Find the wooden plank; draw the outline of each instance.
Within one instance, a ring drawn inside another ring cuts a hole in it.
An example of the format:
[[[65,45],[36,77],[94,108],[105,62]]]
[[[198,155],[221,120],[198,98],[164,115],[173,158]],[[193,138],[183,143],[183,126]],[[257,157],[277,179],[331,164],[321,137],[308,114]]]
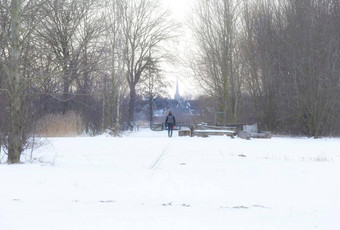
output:
[[[216,130],[210,129],[206,129],[204,130],[194,130],[194,132],[200,132],[215,133],[230,133],[234,134],[236,132],[232,130]]]
[[[237,127],[221,126],[204,125],[203,125],[197,125],[196,129],[197,127],[200,130],[225,130],[236,131],[237,129]]]
[[[217,135],[221,136],[225,135],[229,136],[233,138],[235,133],[235,131],[229,130],[194,130],[193,133],[193,135],[202,136]]]

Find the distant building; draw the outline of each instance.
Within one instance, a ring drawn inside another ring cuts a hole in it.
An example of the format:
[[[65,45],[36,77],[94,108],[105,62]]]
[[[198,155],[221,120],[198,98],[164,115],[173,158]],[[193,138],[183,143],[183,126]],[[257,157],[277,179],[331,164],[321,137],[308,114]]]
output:
[[[179,89],[178,80],[177,78],[176,88],[176,92],[174,96],[174,99],[178,101],[180,101],[181,97],[179,93]]]
[[[204,114],[204,109],[194,100],[186,100],[181,97],[179,93],[179,85],[177,80],[176,88],[176,92],[173,99],[167,98],[157,97],[153,99],[152,106],[152,113],[153,119],[152,119],[154,123],[162,123],[164,122],[169,111],[173,111],[172,112],[176,118],[176,121],[180,123],[185,123],[183,122],[189,123],[198,121]],[[140,98],[140,99],[136,101],[135,112],[135,116],[136,120],[145,120],[145,121],[149,120],[150,113],[150,109],[148,101],[144,99]]]
[[[198,119],[202,116],[204,112],[202,108],[193,100],[188,101],[181,98],[179,99],[181,100],[174,99],[160,98],[156,98],[154,101],[153,112],[153,121],[156,123],[160,123],[164,122],[166,117],[168,113],[168,111],[172,111],[172,112],[176,118],[177,123],[178,122],[191,122]]]

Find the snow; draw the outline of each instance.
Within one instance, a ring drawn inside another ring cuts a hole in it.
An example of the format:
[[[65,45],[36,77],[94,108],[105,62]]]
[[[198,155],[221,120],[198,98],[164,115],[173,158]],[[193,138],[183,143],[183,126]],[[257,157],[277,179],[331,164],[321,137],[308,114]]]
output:
[[[221,136],[205,138],[195,137],[178,137],[176,132],[173,138],[168,138],[166,132],[153,132],[146,129],[116,138],[105,135],[96,137],[52,138],[34,153],[35,162],[18,165],[0,164],[1,183],[0,188],[0,230],[76,230],[127,229],[198,230],[202,229],[263,230],[270,229],[309,230],[313,229],[332,230],[337,229],[340,225],[340,139],[317,139],[278,137],[270,139],[258,139],[246,140]]]

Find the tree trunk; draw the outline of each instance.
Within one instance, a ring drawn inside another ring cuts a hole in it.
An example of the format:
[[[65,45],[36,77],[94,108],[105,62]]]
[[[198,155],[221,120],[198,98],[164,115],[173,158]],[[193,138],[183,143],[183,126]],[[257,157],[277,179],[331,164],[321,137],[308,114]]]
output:
[[[149,117],[150,115],[149,119],[150,123],[150,128],[152,127],[153,119],[153,96],[151,93],[149,96]]]
[[[68,72],[67,70],[65,74],[64,72],[63,84],[63,88],[62,101],[62,113],[65,114],[69,108],[69,104],[68,100],[69,96],[69,91],[70,85],[68,76]]]
[[[13,163],[19,163],[22,149],[21,142],[20,133],[21,135],[20,115],[20,111],[21,105],[19,96],[15,95],[13,100],[11,100],[10,110],[10,129],[8,139],[8,163],[12,164]]]
[[[10,12],[12,19],[10,27],[11,31],[10,37],[11,47],[11,59],[9,75],[9,79],[10,85],[9,89],[10,97],[10,123],[8,139],[8,164],[19,163],[22,150],[21,135],[22,128],[21,123],[21,99],[20,78],[19,65],[20,47],[19,34],[20,12],[20,0],[11,0],[11,10]]]
[[[133,85],[131,86],[130,87],[130,97],[129,110],[128,123],[131,124],[131,123],[134,119],[134,113],[136,97],[136,93],[135,86]]]

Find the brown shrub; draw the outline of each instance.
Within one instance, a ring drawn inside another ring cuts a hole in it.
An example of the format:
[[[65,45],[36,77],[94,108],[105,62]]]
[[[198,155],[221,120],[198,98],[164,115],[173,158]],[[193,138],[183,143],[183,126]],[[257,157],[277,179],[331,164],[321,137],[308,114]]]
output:
[[[65,137],[76,136],[82,133],[82,123],[80,115],[73,111],[69,111],[64,114],[50,114],[46,115],[37,122],[37,134],[42,136],[49,137]]]

